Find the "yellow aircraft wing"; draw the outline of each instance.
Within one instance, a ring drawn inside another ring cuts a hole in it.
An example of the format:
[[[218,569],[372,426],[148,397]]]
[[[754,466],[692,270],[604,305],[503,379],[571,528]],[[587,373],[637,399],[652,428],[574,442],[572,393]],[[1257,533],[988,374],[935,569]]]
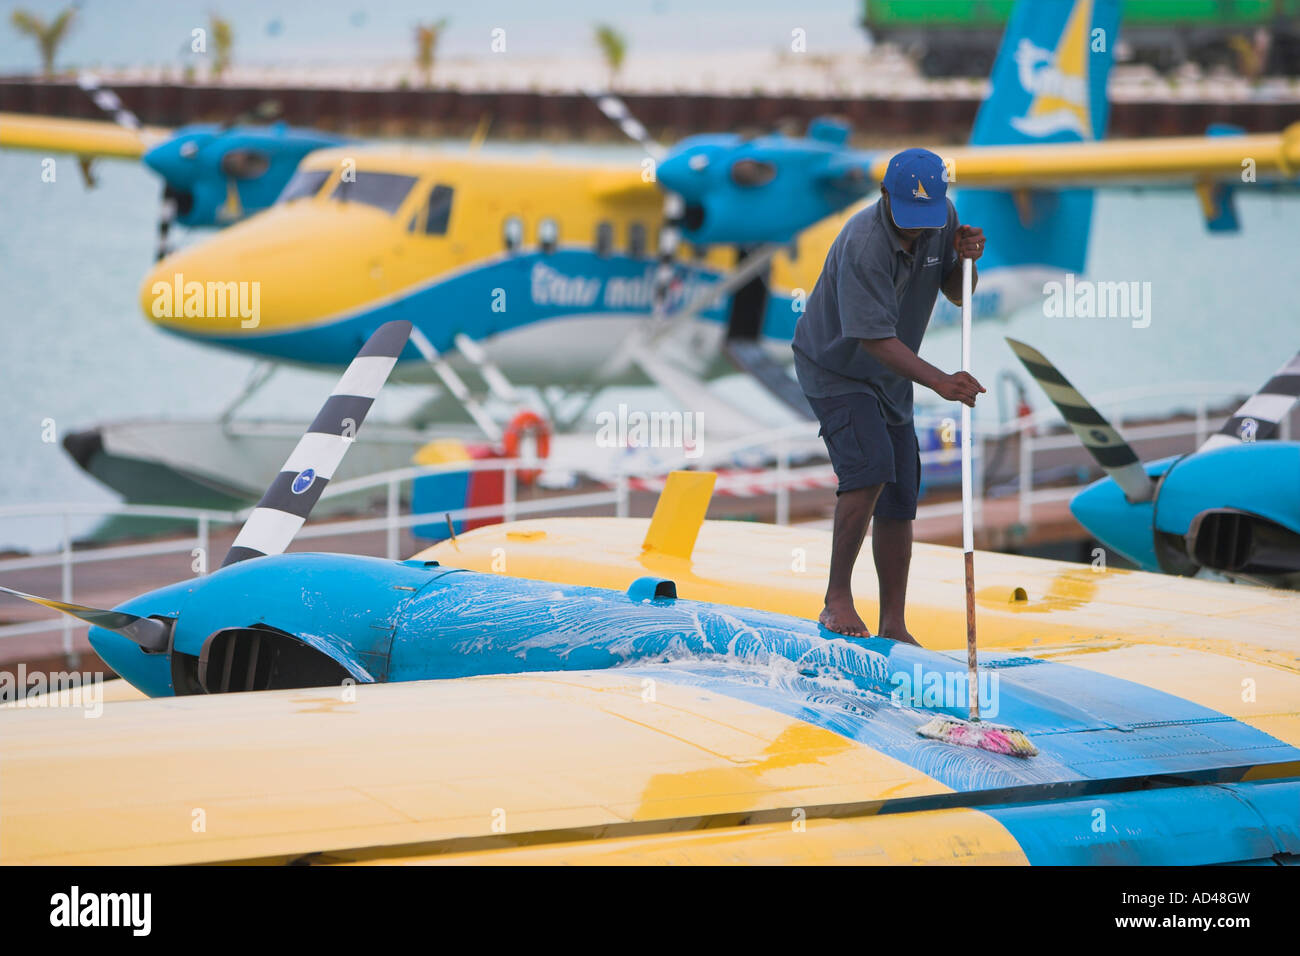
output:
[[[0,148],[22,149],[52,153],[69,153],[84,157],[139,158],[150,148],[171,134],[167,129],[154,127],[132,130],[108,121],[82,120],[0,112]]]
[[[765,708],[696,688],[660,682],[650,697],[641,679],[613,670],[355,686],[348,700],[340,688],[113,703],[94,721],[76,707],[31,708],[0,714],[0,758],[6,774],[0,793],[0,864],[147,864],[213,862],[416,862],[443,857],[452,862],[507,847],[534,847],[537,863],[592,854],[586,842],[600,836],[600,855],[635,860],[660,853],[681,860],[733,862],[823,858],[877,862],[1025,862],[1025,855],[997,821],[967,808],[908,815],[874,816],[885,802],[952,793],[944,784],[859,742]],[[682,831],[692,831],[688,848],[677,847]]]
[[[728,662],[696,657],[593,670],[563,670],[426,681],[146,700],[115,692],[94,716],[74,698],[0,709],[0,863],[41,863],[907,863],[1254,862],[1300,855],[1300,828],[1291,809],[1300,795],[1300,594],[981,552],[977,600],[987,669],[1014,668],[1045,703],[1043,728],[1059,755],[1008,768],[962,753],[933,754],[904,709],[842,704],[831,686],[799,691],[786,670],[733,675]],[[675,476],[654,519],[534,519],[478,529],[422,552],[419,559],[545,581],[619,588],[644,576],[673,579],[677,595],[809,617],[819,610],[831,539],[825,531],[703,520],[712,476]],[[918,545],[912,565],[909,624],[930,651],[958,653],[964,638],[960,550]],[[1077,823],[1100,807],[1126,823],[1082,834]],[[855,582],[869,621],[876,592],[869,565]],[[1175,787],[1146,787],[1144,776],[1172,774]],[[1087,717],[1084,731],[1069,731],[1073,707]],[[1114,792],[1092,786],[1101,780],[1129,782]]]
[[[958,186],[1008,189],[1070,185],[1149,184],[1187,185],[1209,180],[1240,179],[1248,161],[1257,177],[1277,176],[1292,177],[1300,174],[1300,122],[1276,133],[1227,136],[1175,137],[1106,140],[1086,143],[1004,146],[962,146],[933,148],[949,166],[950,180]],[[869,173],[875,182],[882,181],[890,157],[883,154],[872,162]]]
[[[1300,619],[1300,593],[1001,554],[981,552],[977,557],[976,596],[979,646],[1062,663],[1136,682],[1228,715],[1295,746],[1300,746],[1300,640],[1294,621]],[[650,575],[674,580],[678,596],[815,619],[821,609],[829,563],[829,533],[818,530],[727,521],[704,521],[689,557],[647,546],[649,522],[644,519],[550,518],[483,527],[422,551],[416,558],[479,571],[622,590],[639,577]],[[917,543],[909,575],[908,622],[914,636],[928,649],[958,651],[965,647],[963,566],[960,549]],[[855,568],[854,589],[860,614],[872,626],[878,613],[877,583],[871,561],[863,560]]]

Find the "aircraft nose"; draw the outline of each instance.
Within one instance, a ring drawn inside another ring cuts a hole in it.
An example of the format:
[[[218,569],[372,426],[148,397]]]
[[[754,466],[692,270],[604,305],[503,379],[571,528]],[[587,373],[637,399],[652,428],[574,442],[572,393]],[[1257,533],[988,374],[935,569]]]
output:
[[[394,221],[371,208],[342,208],[342,204],[297,203],[269,210],[170,255],[157,263],[140,287],[140,305],[147,319],[166,329],[192,337],[230,341],[263,333],[293,332],[364,305],[391,291],[389,270],[384,269],[383,255],[396,254],[401,241],[394,242]]]
[[[241,328],[255,328],[261,324],[262,280],[251,275],[230,249],[219,244],[212,248],[202,245],[176,253],[161,260],[145,279],[140,288],[141,307],[148,319],[172,330],[203,336],[236,335]]]

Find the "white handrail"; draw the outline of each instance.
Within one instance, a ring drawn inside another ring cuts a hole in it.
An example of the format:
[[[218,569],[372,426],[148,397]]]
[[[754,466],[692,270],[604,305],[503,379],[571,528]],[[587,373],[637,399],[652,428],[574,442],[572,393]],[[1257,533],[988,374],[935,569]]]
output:
[[[401,530],[422,524],[490,519],[513,520],[520,516],[611,506],[618,517],[627,517],[633,482],[664,477],[670,469],[624,462],[603,465],[553,458],[522,457],[513,459],[489,458],[429,465],[412,465],[329,484],[322,498],[385,489],[385,507],[382,516],[351,519],[307,526],[297,535],[300,540],[384,531],[386,555],[399,558]],[[211,526],[241,523],[251,511],[116,503],[47,502],[0,506],[0,520],[57,516],[63,523],[62,545],[56,552],[0,560],[0,573],[60,566],[62,600],[73,601],[73,568],[80,564],[162,555],[201,549],[206,566]],[[776,464],[763,471],[719,476],[718,491],[743,488],[752,493],[774,495],[777,524],[788,524],[790,491],[812,478],[826,481],[830,468],[825,462],[792,468],[791,457],[803,449],[820,450],[815,423],[797,422],[713,445],[708,456],[683,463],[693,468],[726,466],[741,452],[755,448]],[[1035,502],[1058,501],[1073,490],[1060,488],[1034,489],[1034,459],[1039,453],[1078,445],[1071,432],[1036,436],[1035,427],[1050,420],[1047,411],[994,426],[972,426],[981,461],[988,440],[1019,435],[1019,522],[1029,525]],[[503,498],[500,503],[419,514],[401,514],[401,486],[424,476],[470,472],[503,471]],[[79,515],[123,516],[194,521],[195,535],[160,541],[75,549],[68,530],[68,518]],[[1133,442],[1192,436],[1196,447],[1226,419],[1209,417],[1204,392],[1223,383],[1186,383],[1178,388],[1200,393],[1191,420],[1158,422],[1124,429],[1126,438]],[[516,491],[519,471],[537,470],[582,472],[605,482],[610,490],[578,492],[520,501]],[[72,653],[72,631],[85,626],[65,619],[0,626],[0,638],[63,630],[65,652]],[[1167,387],[1143,385],[1112,391],[1098,405],[1116,408],[1143,396],[1177,393]],[[926,464],[956,462],[955,446],[921,453]],[[933,427],[953,420],[945,416],[917,416],[922,427]],[[982,527],[984,493],[975,497],[975,522]],[[1282,436],[1289,436],[1289,419],[1283,423]]]

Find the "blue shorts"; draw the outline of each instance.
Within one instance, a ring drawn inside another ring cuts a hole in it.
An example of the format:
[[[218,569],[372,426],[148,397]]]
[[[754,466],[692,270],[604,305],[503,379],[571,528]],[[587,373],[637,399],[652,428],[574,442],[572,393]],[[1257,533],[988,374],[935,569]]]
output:
[[[866,392],[824,398],[806,397],[821,424],[820,436],[825,442],[838,483],[837,495],[883,483],[874,512],[875,516],[905,520],[915,520],[920,480],[919,444],[913,422],[893,426],[887,423],[876,397]]]

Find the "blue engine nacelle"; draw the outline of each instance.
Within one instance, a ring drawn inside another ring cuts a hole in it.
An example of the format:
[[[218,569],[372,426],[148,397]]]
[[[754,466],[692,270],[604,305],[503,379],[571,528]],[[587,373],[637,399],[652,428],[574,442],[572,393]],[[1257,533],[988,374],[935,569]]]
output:
[[[1231,445],[1180,459],[1165,477],[1156,500],[1154,526],[1163,569],[1179,573],[1201,566],[1229,574],[1266,579],[1300,572],[1300,442],[1263,441]]]
[[[733,134],[708,134],[689,137],[675,146],[658,166],[657,179],[663,187],[682,196],[685,206],[682,234],[696,244],[748,244],[789,242],[804,229],[870,193],[875,186],[866,174],[871,157],[846,149],[847,127],[832,120],[814,120],[807,137],[795,138],[775,134],[749,140]]]
[[[1161,460],[1143,465],[1149,475],[1161,478],[1153,501],[1130,503],[1110,477],[1098,480],[1071,499],[1071,512],[1099,541],[1146,570],[1189,575],[1204,567],[1230,574],[1266,579],[1281,577],[1300,572],[1300,443],[1268,441],[1229,446],[1188,456]]]
[[[166,649],[150,653],[118,634],[92,626],[91,642],[109,666],[150,696],[161,696],[338,685],[350,679],[359,683],[457,678],[464,676],[601,669],[632,663],[658,664],[687,658],[762,665],[789,678],[831,676],[886,699],[892,696],[903,678],[921,688],[965,680],[965,661],[880,638],[850,639],[826,631],[813,621],[763,611],[678,599],[671,580],[640,578],[625,592],[439,567],[436,562],[400,562],[350,555],[294,553],[247,560],[133,600],[119,609],[172,622]],[[1048,712],[1082,726],[1094,718],[1026,686],[1002,695],[1005,715],[1027,721]],[[933,709],[964,717],[964,703],[935,699]]]
[[[177,221],[188,226],[223,226],[272,205],[306,154],[318,149],[340,144],[345,140],[318,131],[277,125],[258,127],[223,127],[215,125],[191,125],[180,128],[173,137],[149,150],[142,160],[165,180],[168,194],[177,201]]]

